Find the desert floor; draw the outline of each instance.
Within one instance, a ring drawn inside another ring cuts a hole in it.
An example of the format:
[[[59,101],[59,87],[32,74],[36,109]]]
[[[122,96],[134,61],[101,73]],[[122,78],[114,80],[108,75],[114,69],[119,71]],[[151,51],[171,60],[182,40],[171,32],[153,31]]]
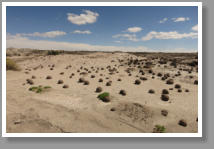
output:
[[[54,132],[79,133],[88,132],[86,133],[100,132],[110,133],[114,132],[149,133],[156,132],[156,125],[164,126],[166,128],[164,132],[174,133],[179,132],[197,133],[198,129],[198,124],[197,120],[198,114],[198,86],[195,82],[198,78],[197,67],[192,61],[197,59],[197,54],[136,54],[117,52],[111,53],[95,52],[89,53],[77,53],[54,55],[43,55],[35,54],[16,56],[9,56],[21,67],[21,71],[16,71],[8,70],[6,73],[6,102],[7,132],[12,133],[41,132],[39,133]],[[32,86],[49,86],[52,88],[46,89],[41,94],[29,90]],[[104,102],[96,97],[103,92],[110,92],[110,102]],[[163,89],[167,89],[169,100],[165,101],[161,99]],[[89,81],[89,84],[79,83],[79,77]],[[173,79],[173,84],[166,84],[168,79]],[[95,92],[97,87],[101,87],[102,91],[99,93]],[[126,95],[119,94],[120,90],[125,90]],[[176,83],[181,86],[180,90],[174,87]],[[63,80],[63,84],[57,84],[58,80]],[[139,80],[141,84],[135,84],[135,80]],[[106,86],[107,81],[111,81],[110,86]],[[154,90],[154,93],[149,93],[150,88]],[[98,82],[101,77],[104,82]],[[46,76],[51,76],[51,79],[47,79]],[[67,84],[67,88],[62,87]],[[117,81],[120,77],[121,81]]]

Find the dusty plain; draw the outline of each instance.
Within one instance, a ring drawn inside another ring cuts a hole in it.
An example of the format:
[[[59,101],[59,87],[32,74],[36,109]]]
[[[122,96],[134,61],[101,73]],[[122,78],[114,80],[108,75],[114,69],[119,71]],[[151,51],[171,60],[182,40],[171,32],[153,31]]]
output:
[[[7,49],[7,58],[16,62],[20,69],[19,71],[7,70],[6,75],[6,127],[8,133],[110,133],[151,133],[156,132],[179,133],[197,133],[198,129],[198,124],[197,120],[198,114],[198,87],[197,83],[198,77],[198,60],[197,53],[138,53],[116,52],[72,52],[48,53],[48,51],[43,51],[27,49]],[[107,101],[98,99],[98,95],[107,91],[110,95]],[[41,92],[37,92],[31,87],[42,87]],[[82,83],[79,79],[82,78]]]

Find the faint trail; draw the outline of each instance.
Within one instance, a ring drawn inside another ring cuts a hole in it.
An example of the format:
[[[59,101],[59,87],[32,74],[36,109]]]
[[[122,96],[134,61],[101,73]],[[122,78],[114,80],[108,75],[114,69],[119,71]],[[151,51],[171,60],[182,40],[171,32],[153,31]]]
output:
[[[145,133],[145,131],[140,128],[137,127],[129,123],[122,119],[116,119],[121,122],[122,122],[122,123],[127,125],[140,131],[141,132]]]

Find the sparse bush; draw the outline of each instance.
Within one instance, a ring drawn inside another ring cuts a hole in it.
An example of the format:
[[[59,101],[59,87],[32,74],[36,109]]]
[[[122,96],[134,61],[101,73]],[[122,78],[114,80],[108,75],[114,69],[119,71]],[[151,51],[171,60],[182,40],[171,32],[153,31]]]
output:
[[[173,84],[174,82],[174,80],[172,79],[170,79],[166,81],[166,84]]]
[[[105,92],[100,94],[99,93],[98,98],[104,102],[109,102],[110,100],[110,96],[109,98],[110,94],[107,92]]]
[[[179,84],[175,84],[175,88],[180,89],[181,87],[181,85]]]
[[[85,80],[84,83],[84,85],[89,85],[91,83],[89,81]]]
[[[69,88],[69,86],[67,85],[63,85],[63,88]]]
[[[135,83],[134,84],[138,85],[142,82],[139,80],[135,80]]]
[[[26,79],[27,83],[31,85],[35,84],[34,83],[33,80],[29,79]]]
[[[148,92],[148,93],[153,94],[156,92],[152,89],[151,88]]]
[[[109,80],[107,83],[106,81],[106,86],[111,86],[111,82]]]
[[[77,82],[82,83],[86,80],[83,78],[79,78],[79,81]]]
[[[162,94],[169,94],[169,91],[167,89],[163,89],[162,92]]]
[[[64,83],[63,80],[58,80],[57,84],[63,84]]]
[[[116,108],[113,107],[109,110],[112,111],[116,111]]]
[[[29,87],[29,91],[34,91],[32,92],[40,93],[52,87],[48,86],[43,86],[45,87],[41,86],[34,86],[30,88]]]
[[[102,91],[102,88],[101,87],[97,87],[96,90],[97,94],[98,93]]]
[[[123,95],[124,97],[126,95],[126,91],[124,90],[120,90],[119,94]]]
[[[51,79],[53,78],[49,75],[45,78],[47,79]]]
[[[10,70],[19,71],[20,69],[18,65],[12,60],[8,58],[6,60],[6,70]]]
[[[117,81],[121,81],[121,79],[119,77]]]
[[[166,129],[164,126],[160,125],[155,125],[155,128],[153,129],[153,133],[163,133],[167,130]]]
[[[140,79],[144,81],[148,79],[145,77],[140,77]]]
[[[180,89],[178,89],[178,92],[182,92],[182,90]]]
[[[166,110],[161,110],[161,114],[164,116],[167,116],[168,115],[168,111]]]
[[[62,51],[55,50],[52,50],[48,51],[47,55],[58,55],[64,52]]]
[[[101,78],[97,81],[99,82],[103,82],[103,79]]]
[[[169,96],[165,94],[163,94],[162,93],[161,98],[163,101],[168,101],[169,100]]]
[[[33,75],[32,78],[33,79],[35,79],[37,77]]]
[[[185,92],[189,92],[189,89],[185,89]]]
[[[181,119],[182,120],[179,120],[178,124],[181,126],[186,127],[187,126],[187,122],[185,120]]]
[[[50,86],[44,86],[44,89],[52,88]]]

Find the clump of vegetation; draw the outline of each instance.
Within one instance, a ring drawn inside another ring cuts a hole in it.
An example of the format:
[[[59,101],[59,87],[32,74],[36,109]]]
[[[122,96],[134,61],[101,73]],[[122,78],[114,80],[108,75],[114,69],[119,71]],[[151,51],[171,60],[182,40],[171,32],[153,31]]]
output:
[[[18,65],[12,60],[8,58],[6,58],[6,70],[10,70],[19,71],[20,69]]]
[[[97,87],[96,90],[97,94],[98,93],[102,91],[102,88],[101,87]]]
[[[186,127],[187,126],[187,122],[185,120],[181,119],[182,120],[179,120],[178,124],[181,126]]]
[[[123,95],[124,97],[126,95],[126,91],[124,90],[120,90],[119,94]]]
[[[174,80],[172,79],[170,79],[166,81],[166,84],[173,84],[174,82]]]
[[[30,91],[32,91],[36,93],[41,93],[46,90],[52,88],[49,86],[43,86],[45,87],[41,86],[32,86],[34,87],[30,87],[29,90]]]
[[[153,133],[165,133],[166,129],[164,126],[160,125],[155,125],[155,128],[153,129]]]
[[[110,81],[109,80],[106,84],[106,86],[111,86],[112,82]]]
[[[58,80],[57,84],[63,84],[64,83],[63,80]]]
[[[142,82],[139,80],[135,80],[135,83],[134,84],[138,85]]]
[[[29,79],[26,79],[27,83],[31,85],[35,84],[34,83],[33,80]]]
[[[168,101],[169,100],[169,96],[165,94],[163,94],[162,93],[161,98],[163,101]]]
[[[116,111],[116,108],[113,107],[109,110],[112,111]]]
[[[63,88],[69,88],[69,86],[67,85],[63,85]]]
[[[196,85],[198,85],[198,80],[195,80],[194,83]]]
[[[85,80],[84,83],[84,85],[89,85],[91,83],[89,81]]]
[[[180,89],[181,87],[181,85],[179,84],[175,84],[175,88]]]
[[[47,53],[47,55],[58,55],[62,53],[63,53],[63,51],[55,50],[49,50]]]
[[[153,94],[156,92],[152,89],[151,88],[148,92],[148,93]]]
[[[52,76],[49,75],[45,78],[48,79],[52,79]]]
[[[168,111],[166,110],[161,110],[161,114],[164,116],[167,116],[168,115]]]
[[[101,78],[97,81],[99,82],[103,82],[103,79]]]
[[[44,89],[48,89],[52,87],[49,86],[44,86]]]
[[[85,79],[83,78],[79,78],[79,81],[77,82],[81,83],[85,82]]]
[[[110,100],[110,94],[107,92],[105,92],[100,94],[99,93],[98,98],[104,102],[109,102]]]
[[[163,89],[162,92],[162,94],[169,94],[169,91],[167,89]]]

